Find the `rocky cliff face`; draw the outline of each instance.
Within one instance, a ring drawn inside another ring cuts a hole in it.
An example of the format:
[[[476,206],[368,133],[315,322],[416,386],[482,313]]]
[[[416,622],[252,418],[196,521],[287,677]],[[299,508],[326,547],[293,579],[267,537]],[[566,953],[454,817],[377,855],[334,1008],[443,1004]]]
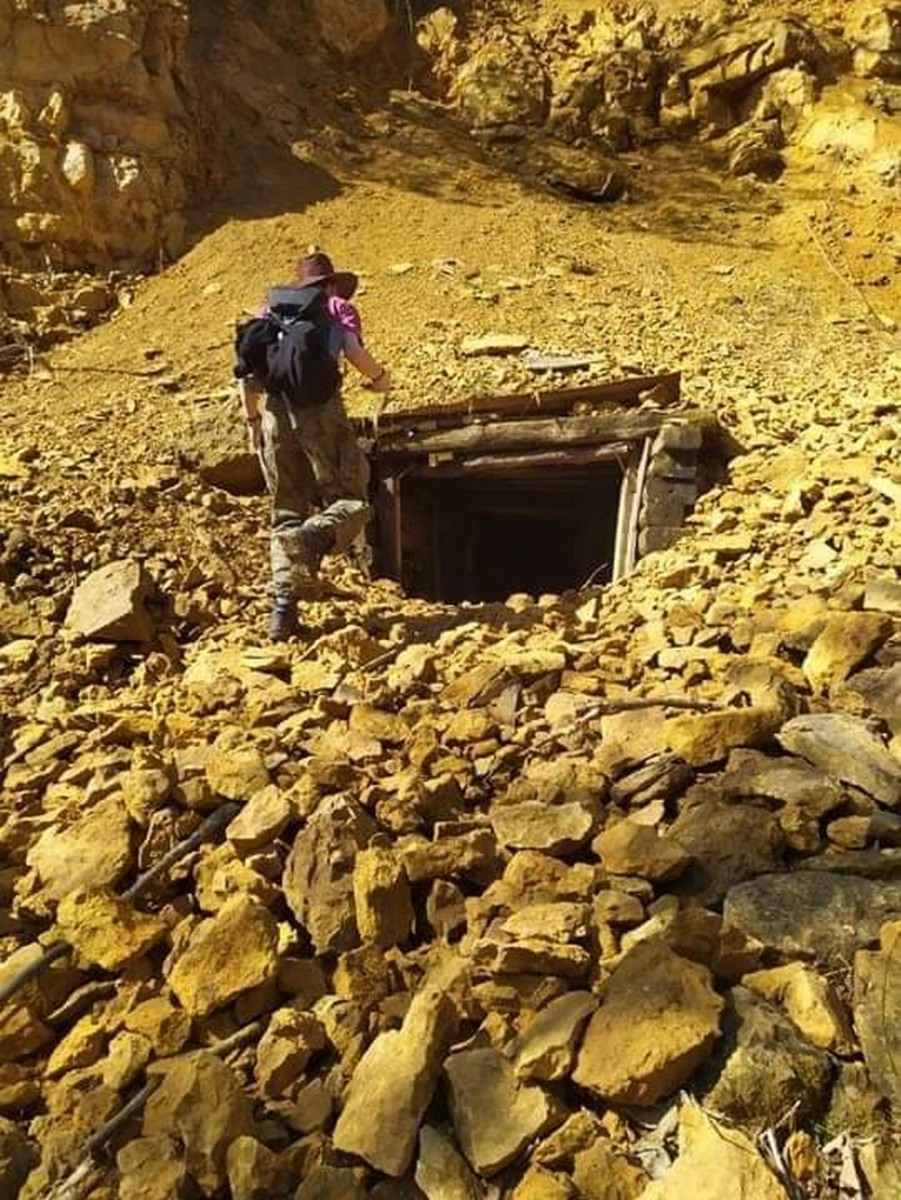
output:
[[[0,100],[0,180],[5,201],[0,212],[0,238],[5,259],[18,265],[101,266],[122,262],[133,266],[178,253],[183,245],[185,201],[204,173],[200,148],[203,131],[202,107],[188,59],[188,4],[131,0],[106,4],[16,3],[6,0],[0,6],[0,74],[4,88]]]
[[[0,184],[5,200],[0,210],[0,243],[5,261],[21,269],[51,265],[63,268],[151,268],[184,252],[187,207],[209,196],[211,185],[223,177],[228,138],[236,124],[262,124],[268,136],[290,144],[298,129],[281,124],[279,109],[294,112],[298,94],[310,91],[310,79],[330,91],[329,66],[368,52],[387,32],[390,16],[383,0],[352,4],[317,1],[309,10],[293,0],[266,6],[238,3],[188,5],[187,0],[102,0],[98,3],[62,3],[57,0],[0,0]]]
[[[821,94],[844,76],[887,82],[889,93],[901,74],[901,9],[882,0],[859,0],[836,11],[817,3],[787,5],[644,3],[616,6],[600,3],[533,5],[479,5],[437,8],[420,22],[417,35],[434,83],[479,138],[503,146],[528,143],[541,171],[559,174],[561,156],[573,190],[591,193],[583,179],[597,174],[590,160],[673,140],[699,139],[720,152],[731,173],[774,180],[786,166],[783,151],[791,143],[831,153],[870,174],[872,180],[893,186],[898,182],[901,143],[885,122],[885,92],[879,87],[843,95],[844,126],[830,120],[827,137],[817,116]],[[581,164],[561,150],[561,143],[581,150]],[[597,199],[616,198],[624,189],[608,186]]]

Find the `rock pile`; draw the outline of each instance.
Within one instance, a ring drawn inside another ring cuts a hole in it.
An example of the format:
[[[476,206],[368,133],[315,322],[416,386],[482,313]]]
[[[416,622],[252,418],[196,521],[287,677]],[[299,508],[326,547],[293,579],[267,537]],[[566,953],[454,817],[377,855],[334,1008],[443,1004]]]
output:
[[[10,814],[0,836],[5,984],[40,955],[36,929],[72,946],[0,1008],[0,1114],[9,1122],[4,1149],[22,1198],[46,1196],[80,1163],[84,1141],[149,1081],[149,1099],[117,1133],[92,1196],[375,1196],[397,1187],[433,1200],[500,1189],[519,1198],[683,1196],[686,1178],[704,1194],[783,1196],[797,1179],[827,1195],[833,1166],[820,1129],[876,1135],[855,1160],[863,1178],[891,1180],[889,1122],[899,1103],[893,1061],[900,990],[895,946],[901,926],[901,714],[898,710],[899,580],[890,572],[792,594],[785,585],[737,615],[750,546],[712,521],[691,543],[654,558],[624,586],[535,604],[527,598],[469,613],[406,600],[379,583],[309,646],[254,650],[224,631],[201,640],[178,671],[155,650],[126,687],[36,709],[13,729],[4,765]],[[176,862],[135,902],[122,890],[228,801],[238,809],[223,836]],[[802,482],[790,530],[826,500]],[[765,1161],[748,1137],[776,1129],[785,1153]],[[724,1183],[720,1121],[742,1161]],[[860,487],[861,514],[882,512],[884,492]],[[882,553],[875,538],[865,554],[871,574]],[[105,619],[95,636],[128,635]]]

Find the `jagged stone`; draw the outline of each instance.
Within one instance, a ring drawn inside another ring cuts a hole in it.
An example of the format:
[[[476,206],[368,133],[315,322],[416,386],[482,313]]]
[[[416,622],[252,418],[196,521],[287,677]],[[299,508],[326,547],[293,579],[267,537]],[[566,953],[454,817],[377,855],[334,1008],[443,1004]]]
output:
[[[458,833],[446,833],[437,826],[435,841],[412,837],[398,844],[398,852],[411,882],[416,883],[436,879],[477,878],[497,863],[498,846],[493,831],[487,828],[477,828]]]
[[[436,936],[442,940],[447,941],[454,935],[462,932],[466,925],[466,915],[465,898],[457,886],[445,880],[435,880],[430,889],[426,905],[426,913],[428,921]]]
[[[453,963],[428,979],[414,998],[399,1030],[383,1033],[374,1040],[353,1072],[344,1107],[333,1134],[334,1145],[342,1152],[356,1154],[387,1175],[400,1178],[412,1164],[420,1123],[437,1085],[441,1065],[456,1028],[457,1011],[449,989],[461,969]]]
[[[25,989],[0,1007],[0,1063],[9,1063],[28,1056],[53,1040],[53,1031],[40,1019],[44,1009],[40,995],[36,995],[31,989]],[[0,986],[8,983],[21,971],[30,967],[44,953],[38,944],[21,947],[0,964]]]
[[[38,1164],[39,1156],[35,1147],[16,1126],[12,1121],[0,1118],[0,1200],[17,1200],[21,1188],[32,1169]]]
[[[526,939],[505,943],[489,939],[481,939],[473,945],[471,952],[472,963],[478,971],[496,975],[518,975],[523,974],[558,975],[567,979],[583,980],[591,967],[591,958],[588,952],[579,946],[555,943],[539,938]]]
[[[600,858],[605,869],[610,873],[618,875],[633,875],[655,881],[669,880],[681,874],[691,861],[691,854],[680,845],[677,837],[661,837],[655,828],[626,819],[604,830],[592,843],[592,849]]]
[[[106,1046],[108,1038],[107,1031],[94,1015],[88,1013],[79,1020],[55,1046],[44,1068],[44,1073],[47,1078],[53,1078],[61,1076],[72,1070],[91,1066],[98,1061]]]
[[[173,1061],[159,1086],[146,1103],[142,1128],[143,1139],[177,1138],[183,1145],[183,1160],[189,1173],[206,1195],[213,1195],[227,1184],[226,1156],[229,1146],[238,1137],[252,1134],[253,1127],[251,1105],[235,1073],[210,1051],[200,1050]]]
[[[751,972],[742,977],[743,986],[767,1000],[781,1005],[794,1023],[810,1043],[819,1048],[843,1055],[853,1054],[856,1047],[855,1039],[848,1016],[836,991],[830,982],[808,965],[801,963],[790,963],[785,966]]]
[[[292,807],[283,793],[273,786],[266,786],[257,791],[229,825],[226,832],[228,839],[239,854],[245,854],[267,846],[280,835],[293,816]]]
[[[576,1190],[572,1181],[564,1172],[554,1172],[540,1166],[530,1166],[511,1194],[511,1200],[573,1200]]]
[[[526,125],[541,125],[547,113],[549,100],[548,80],[540,61],[534,53],[504,37],[486,45],[461,67],[453,83],[452,95],[465,119],[474,129],[481,130]]]
[[[0,1068],[0,1115],[17,1115],[27,1112],[41,1098],[41,1087],[30,1069],[17,1063],[1,1063]]]
[[[119,1176],[119,1200],[186,1200],[189,1194],[188,1172],[184,1154],[174,1138],[169,1136],[135,1138],[119,1150],[116,1159]]]
[[[105,1086],[116,1091],[122,1091],[128,1087],[144,1069],[152,1056],[154,1048],[150,1040],[143,1035],[121,1030],[110,1042],[103,1065],[103,1081]]]
[[[254,1137],[243,1135],[236,1138],[229,1144],[226,1155],[226,1167],[231,1200],[267,1200],[282,1190],[280,1177],[283,1173],[279,1157]]]
[[[796,717],[782,727],[778,740],[785,749],[802,757],[835,777],[863,790],[888,807],[901,807],[901,764],[873,734],[863,720],[840,713],[822,713]]]
[[[732,886],[746,879],[776,871],[781,862],[782,834],[775,819],[766,809],[708,799],[686,808],[671,826],[669,835],[692,862],[674,890],[691,895],[702,905],[717,905]]]
[[[563,1118],[551,1097],[539,1086],[518,1081],[511,1064],[494,1049],[474,1049],[453,1054],[445,1062],[451,1112],[458,1142],[467,1160],[478,1174],[489,1177],[516,1159],[532,1139],[549,1130]]]
[[[142,828],[147,828],[154,813],[163,807],[171,795],[173,788],[173,781],[165,771],[157,768],[139,768],[128,771],[122,779],[121,788],[122,800],[131,818]]]
[[[638,1200],[650,1180],[645,1172],[635,1165],[623,1154],[618,1153],[610,1138],[598,1138],[592,1146],[575,1154],[572,1177],[578,1195],[586,1200]]]
[[[821,962],[850,962],[857,949],[876,939],[881,925],[888,917],[901,914],[901,883],[889,882],[878,883],[852,875],[838,875],[823,871],[805,871],[787,875],[776,874],[762,877],[737,885],[726,896],[723,912],[725,924],[738,928],[761,943],[769,951],[774,951],[787,958],[814,958]]]
[[[901,1111],[901,1081],[898,1076],[897,1065],[901,1051],[901,934],[901,921],[890,921],[881,928],[880,949],[875,951],[861,950],[854,957],[854,1019],[871,1078],[880,1092],[889,1099],[894,1113]]]
[[[157,1056],[162,1058],[176,1054],[183,1049],[191,1034],[192,1022],[190,1014],[177,1007],[166,996],[158,996],[144,1001],[128,1011],[124,1017],[124,1025],[126,1030],[145,1037],[150,1041]]]
[[[692,766],[705,766],[724,760],[735,747],[754,747],[769,744],[781,723],[780,713],[774,708],[759,706],[755,707],[727,709],[719,712],[681,715],[666,722],[667,745],[672,751]]]
[[[512,1059],[516,1075],[523,1078],[550,1080],[566,1078],[571,1072],[579,1036],[588,1018],[598,1006],[598,999],[589,992],[570,992],[552,1001],[537,1013],[524,1032],[514,1039],[507,1052]]]
[[[214,793],[225,798],[242,802],[248,801],[269,784],[269,775],[260,751],[252,747],[228,750],[220,749],[213,751],[206,763],[207,780]]]
[[[697,1104],[688,1098],[682,1105],[680,1112],[679,1137],[679,1156],[670,1171],[661,1179],[650,1184],[642,1194],[641,1200],[684,1200],[687,1195],[696,1200],[771,1200],[787,1200],[786,1190],[768,1167],[752,1140],[739,1129],[720,1125]]]
[[[765,797],[810,813],[817,818],[825,816],[843,802],[843,790],[832,776],[802,759],[783,755],[772,757],[755,750],[739,750],[730,755],[726,772],[717,780],[724,796],[732,800]]]
[[[375,1009],[396,990],[396,978],[394,965],[380,948],[370,943],[345,952],[338,957],[332,979],[332,987],[335,993],[343,999],[352,1000],[365,1010]]]
[[[897,615],[901,615],[901,581],[897,578],[885,577],[870,580],[867,585],[864,597],[864,609]]]
[[[531,1161],[535,1164],[541,1164],[551,1168],[570,1165],[576,1154],[588,1149],[601,1137],[606,1134],[600,1118],[592,1112],[584,1108],[567,1117],[563,1123],[536,1146],[531,1155]]]
[[[195,896],[199,907],[206,912],[217,913],[227,901],[239,895],[254,899],[264,907],[271,907],[278,898],[278,890],[272,882],[253,869],[250,863],[239,858],[231,843],[227,841],[210,849],[204,848],[194,870],[195,884]]]
[[[499,842],[509,848],[543,851],[549,854],[569,854],[576,850],[588,840],[595,823],[595,817],[588,807],[579,803],[548,805],[537,801],[518,804],[496,804],[491,809],[491,821]]]
[[[728,154],[728,174],[738,177],[752,175],[758,179],[770,182],[777,180],[785,169],[786,163],[781,151],[784,141],[780,122],[773,120],[752,120],[734,129],[727,137],[725,147]]]
[[[558,902],[527,904],[503,921],[503,933],[515,940],[528,940],[536,938],[559,942],[567,942],[585,939],[590,933],[590,909],[588,905],[571,901],[556,901]]]
[[[365,848],[379,829],[374,821],[353,801],[337,796],[327,798],[297,837],[286,865],[282,883],[286,901],[300,924],[308,931],[318,955],[351,949],[358,941],[353,889],[353,871],[357,853]]]
[[[889,668],[876,668],[860,671],[851,676],[840,696],[839,701],[849,693],[861,698],[866,707],[876,716],[882,720],[896,737],[901,735],[901,662]]]
[[[57,913],[57,921],[61,934],[72,944],[83,959],[108,971],[119,971],[130,961],[145,954],[168,935],[168,925],[161,918],[139,912],[128,902],[108,892],[96,891],[74,891],[62,898]]]
[[[122,879],[134,862],[130,819],[124,805],[114,798],[100,802],[67,828],[60,830],[52,827],[44,831],[29,851],[27,861],[35,869],[44,888],[53,899],[61,900],[73,891],[112,888]]]
[[[723,1002],[711,986],[709,970],[685,960],[658,942],[645,942],[631,950],[615,970],[609,982],[601,1006],[589,1022],[572,1077],[577,1084],[615,1103],[651,1105],[678,1089],[709,1056],[719,1032]]]
[[[204,1016],[229,1003],[245,992],[275,980],[278,969],[278,929],[276,921],[267,910],[246,896],[240,895],[226,902],[215,916],[198,924],[191,932],[185,945],[176,955],[169,976],[169,985],[181,1004],[192,1016]]]
[[[368,1200],[369,1194],[358,1172],[353,1169],[322,1164],[305,1173],[295,1195],[293,1200]]]
[[[429,1125],[423,1125],[419,1134],[419,1150],[415,1171],[415,1183],[428,1200],[478,1200],[482,1193],[480,1182],[470,1169],[451,1139],[438,1129]]]
[[[383,846],[372,846],[357,854],[353,870],[353,891],[357,926],[361,939],[383,949],[403,943],[409,938],[414,918],[409,883],[405,870],[390,848]]]
[[[776,1009],[745,988],[739,987],[732,990],[724,1021],[723,1064],[705,1101],[711,1109],[746,1127],[761,1129],[769,1127],[788,1111],[797,1112],[799,1119],[817,1115],[826,1100],[831,1074],[831,1066],[827,1055],[801,1038],[796,1027]]]
[[[854,65],[856,73],[864,77],[875,77],[893,80],[901,77],[901,17],[896,6],[888,0],[857,0],[849,8],[846,23],[846,38],[855,46]]]
[[[108,564],[91,573],[77,588],[73,594],[65,620],[66,626],[85,638],[118,642],[122,641],[149,642],[153,636],[153,621],[145,605],[150,591],[150,582],[140,564],[131,558]]]
[[[808,652],[803,664],[803,670],[814,691],[827,693],[840,684],[890,636],[893,630],[892,617],[870,613],[852,612],[837,614],[829,618]]]
[[[323,1026],[312,1013],[283,1008],[273,1014],[257,1047],[255,1066],[255,1076],[260,1090],[265,1097],[277,1098],[286,1095],[302,1075],[312,1056],[326,1047],[327,1041]]]

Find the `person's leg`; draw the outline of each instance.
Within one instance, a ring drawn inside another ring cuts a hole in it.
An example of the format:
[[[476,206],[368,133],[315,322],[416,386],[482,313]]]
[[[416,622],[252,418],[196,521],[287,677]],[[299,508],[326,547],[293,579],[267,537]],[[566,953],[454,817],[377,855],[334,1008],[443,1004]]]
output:
[[[265,481],[272,498],[270,546],[273,604],[270,633],[274,640],[284,640],[298,631],[297,600],[314,576],[313,561],[302,529],[316,493],[316,481],[310,462],[299,438],[289,419],[286,407],[278,398],[269,397],[266,402],[262,418],[260,460]]]
[[[299,419],[299,435],[308,452],[323,510],[303,523],[311,546],[320,558],[327,553],[342,553],[364,529],[369,516],[368,489],[370,474],[369,462],[360,447],[340,396],[336,395],[324,405],[303,410]]]

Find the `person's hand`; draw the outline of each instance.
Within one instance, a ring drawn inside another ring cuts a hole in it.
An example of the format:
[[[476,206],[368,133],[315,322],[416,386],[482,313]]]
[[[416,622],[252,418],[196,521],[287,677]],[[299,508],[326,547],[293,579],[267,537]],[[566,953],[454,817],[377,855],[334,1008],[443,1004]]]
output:
[[[368,390],[378,393],[387,393],[392,389],[393,383],[391,376],[386,368],[382,370],[381,374],[374,379],[368,380],[362,385]]]
[[[258,416],[254,418],[247,418],[248,440],[249,449],[251,453],[255,454],[259,453],[262,441],[261,434],[261,418]]]

